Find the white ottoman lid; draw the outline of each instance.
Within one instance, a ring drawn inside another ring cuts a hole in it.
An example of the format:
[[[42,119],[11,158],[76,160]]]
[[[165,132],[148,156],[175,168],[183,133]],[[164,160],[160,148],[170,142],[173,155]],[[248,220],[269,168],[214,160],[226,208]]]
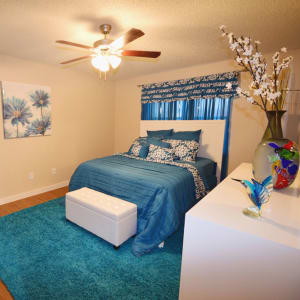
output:
[[[105,194],[85,187],[71,192],[66,193],[66,199],[71,200],[78,203],[83,206],[99,212],[104,215],[112,219],[119,220],[137,211],[137,206],[133,203]]]

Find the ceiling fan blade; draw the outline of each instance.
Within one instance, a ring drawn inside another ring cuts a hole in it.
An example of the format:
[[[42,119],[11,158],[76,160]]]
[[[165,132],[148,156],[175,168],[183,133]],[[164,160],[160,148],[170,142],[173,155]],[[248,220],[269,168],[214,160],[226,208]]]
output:
[[[159,57],[161,54],[161,52],[155,51],[147,51],[129,50],[122,50],[122,56],[133,56],[140,57],[155,58]]]
[[[88,49],[93,49],[93,47],[89,46],[76,43],[66,41],[62,40],[57,40],[56,43],[64,44],[77,47]]]
[[[111,48],[115,50],[120,49],[126,45],[127,44],[131,42],[144,35],[144,34],[145,33],[138,29],[132,28],[126,33],[122,36],[117,39],[110,44]]]
[[[84,56],[80,57],[70,60],[59,63],[61,64],[66,64],[77,61],[88,58],[92,55],[86,55],[88,56]]]

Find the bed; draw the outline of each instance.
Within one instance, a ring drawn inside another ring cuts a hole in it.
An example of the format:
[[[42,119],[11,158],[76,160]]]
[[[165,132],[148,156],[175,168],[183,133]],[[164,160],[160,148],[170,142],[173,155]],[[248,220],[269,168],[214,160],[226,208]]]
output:
[[[224,121],[217,121],[141,121],[140,136],[146,136],[147,130],[168,129],[172,128],[176,131],[202,129],[198,157],[195,162],[189,162],[181,161],[161,163],[146,160],[146,159],[133,157],[125,153],[92,160],[83,163],[78,166],[71,178],[69,186],[70,191],[86,187],[135,203],[138,208],[138,219],[137,234],[132,243],[132,251],[134,255],[139,256],[150,251],[156,247],[170,235],[175,232],[183,221],[185,213],[211,189],[216,185],[221,163],[224,131]]]

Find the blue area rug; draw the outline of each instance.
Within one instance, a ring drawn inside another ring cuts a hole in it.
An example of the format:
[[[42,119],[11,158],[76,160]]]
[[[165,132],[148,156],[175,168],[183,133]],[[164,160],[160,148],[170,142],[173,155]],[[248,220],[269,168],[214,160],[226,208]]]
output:
[[[0,218],[0,278],[4,281],[16,300],[52,299],[83,299],[87,300],[112,299],[178,299],[181,260],[183,229],[178,231],[165,241],[165,247],[161,249],[157,248],[149,254],[136,258],[131,252],[131,238],[121,246],[119,250],[114,250],[112,245],[83,229],[65,220],[65,204],[64,197]]]

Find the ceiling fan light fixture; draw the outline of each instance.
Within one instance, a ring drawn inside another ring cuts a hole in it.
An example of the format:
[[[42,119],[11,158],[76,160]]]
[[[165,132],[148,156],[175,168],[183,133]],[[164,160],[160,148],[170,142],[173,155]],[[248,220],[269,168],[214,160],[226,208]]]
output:
[[[94,67],[102,72],[106,72],[109,71],[109,64],[106,58],[107,57],[105,57],[101,55],[96,55],[91,61],[91,62]]]
[[[110,50],[110,48],[111,48],[109,44],[113,41],[108,39],[104,39],[99,41],[98,41],[94,43],[94,49],[99,51],[104,50]]]
[[[133,28],[128,31],[120,37],[114,40],[109,39],[108,36],[111,30],[111,24],[102,24],[100,27],[101,32],[104,34],[104,38],[100,40],[94,42],[93,46],[84,45],[63,40],[57,40],[56,42],[61,44],[74,46],[88,50],[92,52],[91,54],[83,56],[73,59],[66,61],[60,63],[62,64],[66,64],[75,62],[92,57],[91,62],[93,66],[99,71],[100,79],[102,72],[104,73],[104,77],[106,80],[106,74],[111,68],[115,69],[118,68],[121,62],[121,57],[137,57],[156,58],[160,56],[161,52],[155,51],[131,50],[124,50],[123,47],[141,37],[144,35],[144,32],[138,29]]]
[[[121,58],[119,56],[113,55],[109,55],[108,58],[109,62],[113,69],[115,69],[119,66],[121,62]]]

